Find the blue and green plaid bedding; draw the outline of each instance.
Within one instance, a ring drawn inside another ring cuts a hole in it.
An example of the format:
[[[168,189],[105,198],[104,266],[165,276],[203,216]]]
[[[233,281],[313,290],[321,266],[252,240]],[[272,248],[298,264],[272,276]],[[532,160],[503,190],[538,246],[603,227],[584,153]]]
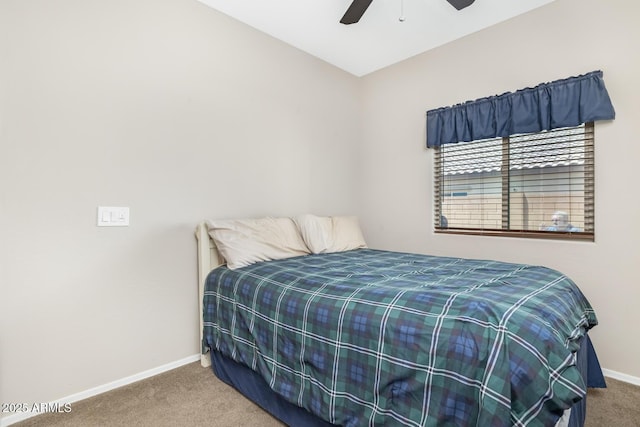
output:
[[[496,426],[553,425],[562,411],[585,395],[585,385],[574,363],[580,339],[597,322],[593,309],[575,284],[563,274],[544,267],[363,249],[346,252],[308,256],[259,263],[233,271],[221,266],[212,271],[207,280],[204,299],[204,346],[218,351],[260,373],[275,393],[333,424],[348,426],[406,425],[411,426]]]

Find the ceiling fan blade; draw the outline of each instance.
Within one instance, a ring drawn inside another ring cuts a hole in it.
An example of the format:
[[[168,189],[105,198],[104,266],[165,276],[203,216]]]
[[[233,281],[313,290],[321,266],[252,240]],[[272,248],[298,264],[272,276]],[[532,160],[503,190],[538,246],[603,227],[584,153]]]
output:
[[[476,0],[447,0],[450,4],[458,10],[460,10],[467,7],[471,5]]]
[[[363,15],[373,0],[353,0],[353,1],[340,21],[340,23],[347,25],[357,23]]]

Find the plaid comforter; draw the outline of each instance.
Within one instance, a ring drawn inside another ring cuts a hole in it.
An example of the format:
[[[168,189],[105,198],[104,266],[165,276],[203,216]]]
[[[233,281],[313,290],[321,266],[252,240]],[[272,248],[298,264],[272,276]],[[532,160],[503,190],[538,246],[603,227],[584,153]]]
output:
[[[593,309],[575,284],[561,273],[544,267],[363,249],[346,252],[308,256],[259,263],[234,271],[222,266],[212,271],[207,280],[204,303],[204,346],[212,348],[260,373],[275,392],[331,423],[347,426],[407,425],[412,426],[470,426],[553,425],[562,411],[585,395],[585,385],[574,363],[581,336],[597,322]]]

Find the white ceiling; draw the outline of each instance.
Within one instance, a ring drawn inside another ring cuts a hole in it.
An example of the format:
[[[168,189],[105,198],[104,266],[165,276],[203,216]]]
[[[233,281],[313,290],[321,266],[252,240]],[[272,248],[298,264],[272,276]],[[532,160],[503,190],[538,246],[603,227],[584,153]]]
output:
[[[198,0],[213,8],[240,21],[357,76],[362,76],[495,24],[549,3],[555,0],[477,0],[467,8],[458,11],[445,0],[374,0],[358,23],[343,26],[339,21],[353,0]],[[399,21],[401,16],[405,18],[403,22]]]

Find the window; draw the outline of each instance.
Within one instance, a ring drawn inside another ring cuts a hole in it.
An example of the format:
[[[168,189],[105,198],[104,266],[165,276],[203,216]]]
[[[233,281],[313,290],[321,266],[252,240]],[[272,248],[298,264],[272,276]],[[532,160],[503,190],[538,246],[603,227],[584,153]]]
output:
[[[435,181],[434,198],[436,231],[453,233],[592,240],[594,236],[594,154],[593,143],[594,128],[593,121],[579,126],[491,139],[440,145],[435,152]]]

